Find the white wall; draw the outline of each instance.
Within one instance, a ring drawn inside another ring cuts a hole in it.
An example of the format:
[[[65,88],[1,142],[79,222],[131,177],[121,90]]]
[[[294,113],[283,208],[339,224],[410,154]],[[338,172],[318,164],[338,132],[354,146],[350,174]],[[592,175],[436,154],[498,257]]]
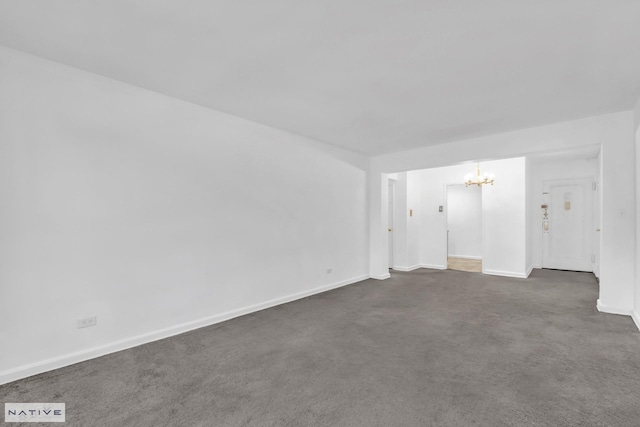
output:
[[[407,198],[407,173],[397,173],[393,189],[393,223],[392,227],[393,249],[393,269],[405,270],[408,263],[408,243],[407,239],[408,235],[407,231],[408,221]]]
[[[455,257],[475,258],[478,259],[482,258],[482,187],[474,186],[467,187],[463,184],[457,184],[455,185],[448,185],[446,189],[446,204],[445,215],[447,219],[448,241],[448,255]]]
[[[496,174],[496,183],[492,186],[483,186],[483,193],[482,197],[483,205],[483,273],[519,277],[527,277],[530,272],[527,268],[526,261],[526,248],[528,244],[526,240],[526,172],[525,157],[484,162],[480,165],[487,171]]]
[[[407,246],[408,250],[407,259],[407,264],[412,269],[420,267],[421,252],[420,239],[422,225],[420,221],[420,216],[422,209],[422,205],[420,195],[420,183],[417,176],[411,173],[407,173],[407,209],[413,215],[408,217],[407,232]]]
[[[601,252],[603,247],[602,238],[602,231],[603,204],[602,193],[603,171],[602,151],[600,151],[597,157],[598,173],[598,183],[596,201],[597,204],[596,211],[595,223],[597,231],[596,242],[596,248],[595,246],[597,263],[595,265],[596,270],[595,274],[600,279],[600,266],[602,261]]]
[[[528,273],[525,266],[526,262],[525,191],[525,158],[481,162],[481,170],[496,174],[496,185],[482,187],[482,212],[483,222],[482,241],[483,273],[519,277],[526,277]],[[411,172],[420,176],[420,199],[422,203],[420,218],[420,233],[421,265],[428,268],[446,268],[447,262],[446,212],[439,212],[439,206],[445,206],[445,187],[450,184],[460,183],[467,173],[474,170],[475,165],[468,164],[422,170]]]
[[[532,242],[534,238],[533,230],[534,222],[537,217],[535,216],[534,207],[535,205],[533,191],[533,173],[531,160],[527,157],[525,160],[525,192],[526,190],[525,199],[526,200],[525,213],[526,233],[525,240],[527,242],[525,250],[525,261],[526,271],[530,273],[534,267]]]
[[[0,223],[0,343],[0,383],[231,317],[250,311],[368,277],[367,158],[258,124],[0,47],[0,198],[2,205]],[[98,326],[77,330],[76,319],[97,314]]]
[[[599,162],[597,158],[591,159],[579,159],[549,160],[542,158],[540,159],[531,159],[532,177],[532,184],[531,189],[533,200],[531,214],[534,219],[530,223],[532,259],[534,268],[541,268],[542,262],[542,241],[543,237],[542,228],[542,211],[540,207],[543,201],[544,181],[549,180],[555,180],[575,178],[591,178],[595,182],[599,182]],[[594,234],[594,247],[597,242]],[[598,228],[594,221],[595,228]],[[595,262],[599,262],[598,258]]]
[[[634,120],[635,151],[636,181],[635,179],[636,187],[636,259],[635,266],[636,268],[634,306],[633,318],[638,328],[640,329],[640,98],[639,98],[633,110]]]
[[[600,311],[618,314],[631,314],[633,303],[633,285],[635,274],[635,191],[633,183],[635,182],[635,169],[634,165],[635,151],[633,141],[632,118],[630,113],[619,113],[625,117],[625,126],[602,143],[601,176],[600,187],[602,204],[601,211],[600,294],[597,307]]]
[[[396,177],[394,188],[394,208],[393,243],[393,268],[400,271],[410,271],[420,267],[420,250],[419,243],[420,225],[416,215],[419,210],[419,184],[411,172],[403,172],[395,175]]]
[[[371,165],[368,177],[369,207],[370,216],[369,225],[369,276],[374,279],[383,280],[389,278],[390,274],[388,270],[389,251],[388,230],[388,209],[389,191],[388,186],[389,178],[389,174],[383,173],[375,173],[371,174]]]
[[[630,315],[633,307],[635,275],[635,232],[636,226],[634,181],[635,177],[634,118],[632,111],[622,112],[505,133],[372,157],[370,167],[370,275],[381,277],[385,267],[386,245],[382,237],[386,231],[386,215],[381,206],[385,191],[382,185],[385,173],[431,168],[458,164],[479,159],[498,159],[522,156],[529,154],[569,149],[602,144],[601,190],[602,194],[602,241],[599,310]]]

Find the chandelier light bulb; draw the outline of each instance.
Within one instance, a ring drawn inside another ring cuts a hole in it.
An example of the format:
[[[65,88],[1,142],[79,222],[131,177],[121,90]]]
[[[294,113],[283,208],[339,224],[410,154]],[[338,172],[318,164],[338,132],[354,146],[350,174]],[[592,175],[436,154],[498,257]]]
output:
[[[479,162],[475,173],[469,173],[464,176],[464,182],[467,187],[473,185],[481,186],[484,184],[489,184],[494,185],[495,176],[494,174],[486,172],[482,174],[480,172]]]

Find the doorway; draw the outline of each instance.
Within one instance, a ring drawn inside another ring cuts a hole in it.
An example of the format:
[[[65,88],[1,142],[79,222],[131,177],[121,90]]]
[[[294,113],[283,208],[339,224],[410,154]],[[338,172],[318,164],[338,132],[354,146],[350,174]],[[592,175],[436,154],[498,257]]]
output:
[[[395,180],[389,179],[388,186],[388,252],[388,269],[393,269],[394,263],[394,195],[395,197],[394,191],[395,185],[394,187]]]
[[[568,179],[544,181],[544,186],[542,209],[543,246],[542,263],[543,268],[593,272],[593,266],[595,261],[594,244],[594,195],[596,188],[595,182],[590,177],[581,179]]]
[[[447,269],[472,272],[482,272],[482,188],[478,186],[466,186],[462,184],[452,184],[446,186],[447,256]]]

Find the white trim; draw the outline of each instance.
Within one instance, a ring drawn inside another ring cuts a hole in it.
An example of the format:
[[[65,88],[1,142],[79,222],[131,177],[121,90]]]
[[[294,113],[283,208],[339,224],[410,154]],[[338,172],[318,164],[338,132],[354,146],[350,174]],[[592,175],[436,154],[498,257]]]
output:
[[[435,269],[442,270],[446,270],[447,268],[446,266],[431,264],[421,264],[420,267],[422,268]]]
[[[495,270],[483,269],[482,273],[484,274],[508,277],[519,278],[527,278],[529,274],[515,272],[505,271]]]
[[[106,344],[74,352],[48,359],[20,366],[0,372],[0,384],[8,383],[13,381],[95,358],[119,351],[180,334],[193,330],[229,320],[241,316],[290,302],[368,279],[370,276],[360,276],[355,278],[318,287],[286,296],[277,298],[242,308],[184,323],[166,328],[116,341]]]
[[[398,266],[394,266],[393,269],[394,270],[405,272],[413,271],[414,270],[421,268],[421,265],[415,265],[413,266],[408,267]]]
[[[464,255],[449,254],[448,257],[457,258],[468,259],[481,260],[482,258],[482,256]]]
[[[526,278],[528,278],[532,271],[534,267],[532,264],[531,266],[529,266],[526,272]]]
[[[385,273],[387,274],[377,275],[370,275],[369,277],[373,279],[379,280],[383,280],[387,279],[391,277],[390,273]]]
[[[639,311],[633,310],[631,316],[637,328],[640,330],[640,313],[637,312]]]
[[[534,269],[542,269],[542,265],[540,264],[533,264],[532,267]]]
[[[600,300],[599,298],[597,301],[596,307],[599,312],[603,312],[604,313],[621,315],[632,316],[633,310],[631,309],[623,309],[615,307],[603,305]]]

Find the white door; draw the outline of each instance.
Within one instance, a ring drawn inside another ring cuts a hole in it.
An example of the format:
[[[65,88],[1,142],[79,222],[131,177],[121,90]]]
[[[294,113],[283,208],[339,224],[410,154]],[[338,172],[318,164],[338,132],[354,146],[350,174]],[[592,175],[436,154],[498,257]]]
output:
[[[557,269],[593,272],[593,238],[594,234],[593,225],[594,181],[590,178],[544,181],[543,205],[547,205],[547,219],[542,218],[543,238],[543,245],[542,268]]]
[[[393,269],[393,261],[394,247],[393,240],[394,206],[394,185],[392,181],[389,181],[388,190],[388,245],[389,251],[388,264],[388,268]]]

